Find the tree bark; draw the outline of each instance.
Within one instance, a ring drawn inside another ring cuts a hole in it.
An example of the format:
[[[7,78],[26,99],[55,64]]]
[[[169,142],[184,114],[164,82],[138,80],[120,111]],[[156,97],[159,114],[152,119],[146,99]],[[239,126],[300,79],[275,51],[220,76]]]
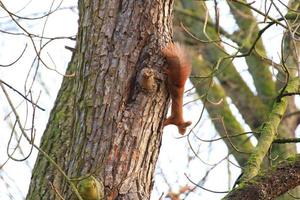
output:
[[[274,169],[267,172],[260,176],[259,176],[247,183],[234,190],[228,195],[223,199],[226,200],[270,200],[283,194],[300,184],[300,160],[298,155],[297,157],[292,159],[292,161],[286,161],[281,163]]]
[[[65,172],[69,178],[75,178],[92,175],[105,186],[105,199],[149,199],[152,187],[154,170],[161,142],[162,128],[162,122],[166,114],[168,101],[162,66],[163,60],[159,49],[165,42],[170,40],[171,31],[171,16],[173,0],[120,1],[116,0],[80,0],[79,5],[79,28],[77,38],[76,50],[68,67],[67,74],[75,74],[74,78],[65,76],[41,143],[41,147]],[[27,199],[58,199],[59,194],[66,199],[76,199],[68,183],[62,175],[43,155],[39,154],[34,169]],[[140,72],[143,67],[149,67],[154,71],[155,85],[152,91],[144,91],[139,85],[137,81]]]

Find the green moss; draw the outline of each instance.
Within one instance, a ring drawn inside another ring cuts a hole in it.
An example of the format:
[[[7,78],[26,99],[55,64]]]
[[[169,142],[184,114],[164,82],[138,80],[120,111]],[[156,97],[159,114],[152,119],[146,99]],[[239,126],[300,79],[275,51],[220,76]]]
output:
[[[295,154],[290,156],[285,160],[291,164],[293,164],[298,160],[300,159],[300,154]]]
[[[104,198],[104,187],[102,182],[97,180],[95,177],[91,176],[88,177],[83,179],[78,182],[77,187],[79,193],[83,199],[84,200],[103,200]]]
[[[278,101],[274,102],[274,104],[268,120],[263,124],[259,130],[261,134],[257,145],[255,149],[251,155],[248,161],[247,165],[244,170],[244,175],[243,173],[242,181],[247,181],[251,179],[256,176],[260,169],[260,166],[272,143],[276,136],[278,127],[282,117],[286,110],[287,106],[287,98],[283,97]],[[299,91],[299,78],[294,79],[290,80],[286,88],[284,93],[291,93]]]

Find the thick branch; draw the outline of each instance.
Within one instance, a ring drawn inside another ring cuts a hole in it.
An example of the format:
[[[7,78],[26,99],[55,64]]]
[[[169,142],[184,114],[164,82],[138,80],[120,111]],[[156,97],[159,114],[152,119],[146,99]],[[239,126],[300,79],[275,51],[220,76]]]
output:
[[[259,131],[261,134],[257,145],[249,159],[248,163],[244,171],[241,181],[245,181],[249,180],[255,176],[256,176],[259,170],[260,170],[260,166],[272,143],[276,135],[278,126],[285,112],[287,107],[288,101],[286,97],[283,97],[279,102],[275,102],[272,109],[268,119],[261,127]],[[296,78],[289,81],[289,82],[284,93],[296,92],[299,91],[299,80],[300,79]]]
[[[256,177],[254,180],[234,190],[227,195],[224,199],[225,200],[264,200],[273,199],[283,194],[299,185],[300,185],[300,157],[298,154],[296,158],[289,162],[285,161],[278,165],[276,168],[265,173],[261,176]]]
[[[249,71],[252,75],[257,92],[260,97],[264,103],[268,105],[270,103],[270,99],[275,95],[275,84],[273,80],[272,81],[272,76],[267,63],[261,61],[261,57],[257,54],[253,53],[245,57],[248,67]],[[243,38],[243,48],[241,49],[242,53],[247,53],[249,48],[253,45],[259,35],[259,30],[258,25],[255,18],[252,14],[251,10],[247,7],[243,6],[239,4],[235,4],[228,2],[231,11],[239,27],[237,34],[239,38]],[[262,56],[266,57],[265,49],[263,44],[261,38],[255,43],[255,48]],[[248,30],[250,26],[250,31]]]
[[[267,111],[267,107],[263,104],[259,97],[255,96],[251,91],[247,85],[243,80],[240,75],[235,68],[230,59],[226,59],[221,63],[214,75],[216,75],[223,87],[226,92],[226,95],[230,97],[239,110],[246,122],[252,128],[257,128],[266,118],[265,112]],[[204,25],[201,21],[197,20],[187,20],[179,13],[174,17],[177,17],[174,24],[182,22],[197,38],[208,40],[218,40],[219,36],[215,29],[211,27],[207,27],[204,31]],[[203,59],[211,65],[206,67],[211,67],[218,63],[220,58],[223,58],[228,56],[224,51],[220,44],[215,42],[210,42],[212,43],[206,45],[200,44],[197,47]],[[195,15],[201,16],[205,14],[206,10],[203,4],[194,2],[190,7],[186,7],[185,9],[191,12]],[[190,36],[184,38],[185,42],[190,40]],[[258,112],[252,112],[255,108]],[[211,22],[210,18],[207,22]],[[195,40],[192,41],[195,43]]]

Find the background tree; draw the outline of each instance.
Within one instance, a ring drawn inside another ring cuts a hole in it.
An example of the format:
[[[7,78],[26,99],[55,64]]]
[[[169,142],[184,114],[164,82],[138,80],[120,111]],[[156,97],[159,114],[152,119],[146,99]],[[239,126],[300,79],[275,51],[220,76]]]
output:
[[[192,80],[199,96],[201,96],[211,118],[219,118],[213,122],[220,135],[224,137],[230,153],[234,155],[239,164],[243,169],[244,173],[241,178],[241,182],[247,181],[257,175],[264,158],[271,158],[269,163],[265,163],[265,168],[276,163],[295,153],[295,145],[283,142],[279,144],[272,144],[275,138],[293,138],[299,122],[299,115],[291,115],[287,113],[298,113],[293,96],[283,100],[284,93],[299,93],[299,81],[298,74],[299,68],[298,39],[298,28],[299,22],[297,18],[299,3],[292,0],[287,6],[288,15],[281,13],[276,2],[265,2],[265,12],[261,12],[245,1],[227,1],[238,28],[232,35],[226,31],[226,26],[220,27],[219,11],[215,0],[215,22],[211,21],[207,15],[206,5],[198,2],[178,1],[177,10],[177,26],[185,30],[185,34],[179,34],[177,37],[189,44],[196,53],[200,50],[201,58],[195,56],[195,61],[193,66],[195,79]],[[274,61],[268,59],[266,51],[261,39],[262,34],[273,25],[278,23],[286,29],[282,42],[282,50],[280,56],[280,63],[276,64],[276,82],[272,78],[272,72],[269,67]],[[230,110],[225,98],[229,96],[258,140],[258,144],[254,149],[247,135],[231,138],[238,133],[245,132]],[[241,57],[245,59],[255,87],[255,92],[250,90],[249,86],[237,71],[232,61]],[[225,51],[224,46],[233,46],[226,42],[225,37],[234,43],[235,54],[231,56]],[[251,12],[258,13],[267,25],[260,30],[257,20]],[[276,20],[269,15],[271,9],[276,9],[280,17]],[[197,76],[207,76],[207,81],[198,81]],[[253,200],[260,198],[252,193]],[[285,113],[292,118],[286,117],[281,120]],[[213,76],[217,78],[217,82],[213,80]],[[277,91],[281,88],[281,93]],[[264,199],[267,197],[259,197]]]
[[[79,1],[79,25],[75,49],[67,47],[73,54],[42,140],[40,148],[33,144],[35,129],[33,124],[28,130],[21,121],[14,102],[9,101],[13,116],[12,133],[17,130],[40,152],[34,169],[30,189],[26,199],[68,199],[79,198],[78,190],[82,193],[83,185],[94,183],[90,176],[96,177],[99,187],[104,184],[104,192],[107,199],[148,199],[153,184],[153,175],[161,141],[161,129],[167,106],[167,93],[163,71],[163,59],[159,49],[170,41],[172,30],[171,20],[173,5],[173,1],[148,1],[144,2],[132,1],[123,2],[115,1]],[[258,10],[254,4],[238,0],[222,1],[191,1],[179,0],[174,4],[174,39],[187,45],[193,60],[193,73],[191,77],[193,88],[188,90],[190,105],[197,100],[203,104],[194,104],[199,116],[185,137],[180,140],[186,140],[189,145],[187,160],[189,166],[193,160],[208,165],[198,147],[206,145],[214,145],[218,139],[209,132],[211,140],[203,140],[202,124],[205,108],[216,130],[228,147],[228,155],[209,167],[203,177],[195,176],[195,171],[187,174],[186,185],[179,185],[179,192],[173,191],[174,182],[169,185],[169,193],[158,196],[174,199],[193,198],[192,194],[200,193],[210,174],[220,163],[227,161],[229,165],[240,166],[244,172],[238,181],[240,187],[229,193],[227,199],[263,199],[274,198],[286,192],[299,184],[298,157],[291,160],[286,158],[296,154],[295,133],[300,121],[300,116],[293,97],[299,93],[299,2],[265,1],[261,4],[265,7]],[[46,63],[41,51],[44,46],[35,44],[35,38],[46,39],[46,37],[33,35],[19,23],[22,18],[6,8],[5,4],[1,3],[1,7],[16,26],[27,36],[37,55],[36,60],[47,68],[57,71]],[[273,58],[268,54],[268,43],[262,42],[262,37],[276,26],[282,27],[284,31],[279,59]],[[138,82],[143,69],[147,67],[153,70],[155,78],[155,86],[149,90],[142,89]],[[38,104],[26,89],[23,96],[32,106],[32,125]],[[225,17],[232,16],[235,24],[234,32],[227,25],[228,21],[221,17],[226,5],[229,9]],[[249,74],[248,78],[243,77],[241,70],[241,59],[245,60]],[[1,80],[1,87],[6,99],[10,100],[7,90],[11,86]],[[166,183],[170,182],[164,173],[162,166],[156,167]],[[262,168],[266,170],[274,166],[278,166],[264,175],[256,176]],[[282,197],[283,200],[293,198],[292,193]],[[44,17],[48,17],[55,9],[50,10]],[[241,122],[237,112],[241,115],[245,124]],[[211,192],[220,192],[213,188],[209,188]],[[233,181],[229,181],[229,191]],[[236,111],[232,110],[232,105],[236,107]],[[293,195],[299,195],[296,189]],[[252,141],[257,140],[257,145]],[[225,196],[226,191],[221,192]]]

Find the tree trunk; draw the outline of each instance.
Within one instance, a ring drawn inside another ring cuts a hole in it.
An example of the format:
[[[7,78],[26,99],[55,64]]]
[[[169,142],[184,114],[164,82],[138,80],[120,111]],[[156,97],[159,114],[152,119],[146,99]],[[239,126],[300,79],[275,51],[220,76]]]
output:
[[[105,186],[105,199],[149,199],[152,187],[154,170],[161,142],[162,128],[162,122],[166,114],[168,101],[167,94],[162,67],[163,61],[160,50],[166,40],[170,40],[171,27],[171,16],[173,0],[120,1],[116,0],[81,0],[79,4],[79,27],[76,48],[66,73],[74,77],[65,76],[41,143],[41,148],[62,168],[69,178],[75,178],[92,175]],[[76,199],[70,185],[54,165],[40,153],[35,165],[27,199],[59,199],[59,195],[66,199]],[[149,67],[154,71],[155,83],[152,90],[146,91],[140,87],[137,80],[143,67]]]

